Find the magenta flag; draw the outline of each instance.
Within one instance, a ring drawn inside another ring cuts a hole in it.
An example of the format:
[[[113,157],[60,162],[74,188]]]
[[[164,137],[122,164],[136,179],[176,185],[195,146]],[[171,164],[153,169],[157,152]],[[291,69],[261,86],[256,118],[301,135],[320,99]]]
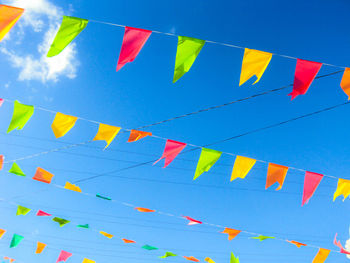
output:
[[[164,168],[168,166],[176,157],[186,146],[186,143],[179,142],[171,140],[168,139],[166,142],[165,148],[163,153],[160,159],[157,160],[154,164],[155,164],[164,158],[165,160]]]
[[[119,71],[126,63],[134,61],[134,60],[148,39],[152,32],[152,31],[141,29],[129,27],[125,27],[124,38],[123,36],[123,41],[119,57],[116,70]]]
[[[41,210],[38,210],[36,216],[50,216],[52,215]]]
[[[309,200],[313,195],[321,181],[324,175],[320,174],[306,171],[304,181],[304,187],[302,201],[302,206],[307,203],[308,203]]]
[[[60,254],[56,262],[57,263],[63,261],[65,262],[68,258],[72,256],[72,253],[68,252],[62,250],[60,253]]]
[[[299,59],[297,59],[297,63],[296,66],[294,79],[293,90],[290,94],[292,101],[296,96],[300,95],[304,95],[307,91],[316,76],[320,69],[322,65],[322,63],[315,62]]]

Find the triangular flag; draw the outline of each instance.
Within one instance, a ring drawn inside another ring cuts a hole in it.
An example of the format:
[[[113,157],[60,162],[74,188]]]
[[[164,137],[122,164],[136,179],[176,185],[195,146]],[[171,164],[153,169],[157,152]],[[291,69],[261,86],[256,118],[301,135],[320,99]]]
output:
[[[11,169],[7,172],[14,174],[15,174],[19,176],[26,176],[19,166],[18,166],[16,162],[13,162]]]
[[[52,57],[57,55],[62,52],[65,47],[87,26],[89,20],[74,17],[64,16],[63,17],[62,22],[60,27],[51,46],[49,51],[48,52],[47,57]]]
[[[344,72],[340,85],[345,94],[348,96],[348,101],[350,98],[350,68],[346,68],[344,71]]]
[[[52,215],[41,210],[38,210],[36,216],[50,216]]]
[[[25,215],[27,214],[32,210],[23,206],[18,205],[16,214],[17,216],[20,215]]]
[[[136,241],[122,238],[123,242],[126,243],[136,243]]]
[[[201,223],[203,222],[194,219],[188,216],[182,216],[186,219],[189,220],[188,226],[189,225],[203,224]]]
[[[190,261],[199,262],[200,262],[200,260],[192,256],[183,256],[184,258]]]
[[[200,157],[198,162],[193,180],[194,180],[199,177],[202,173],[207,172],[209,171],[211,167],[215,164],[220,157],[222,153],[222,152],[206,148],[202,148]]]
[[[171,252],[164,252],[166,253],[162,256],[159,256],[159,258],[165,258],[170,257],[177,256],[177,255]]]
[[[0,98],[0,107],[1,107],[4,101],[4,99]]]
[[[34,176],[32,179],[46,183],[50,184],[53,176],[54,176],[54,175],[47,171],[39,167],[38,167]]]
[[[322,248],[319,248],[318,252],[312,262],[313,263],[324,263],[328,256],[330,252],[330,250]]]
[[[80,192],[82,192],[80,188],[80,187],[70,183],[70,182],[67,181],[64,187],[66,189],[78,192],[82,193]]]
[[[324,175],[320,174],[306,171],[304,181],[304,187],[302,201],[302,206],[307,203],[308,203],[309,200],[313,195],[321,181]]]
[[[291,243],[292,244],[293,244],[299,248],[302,246],[308,246],[306,244],[295,241],[294,240],[290,241],[287,240],[287,242]]]
[[[239,258],[238,257],[234,257],[236,256],[232,253],[234,252],[231,252],[230,263],[239,263]]]
[[[256,237],[251,237],[251,239],[258,239],[259,241],[263,241],[267,239],[275,239],[275,237],[266,236],[260,235]]]
[[[81,224],[76,226],[79,228],[89,229],[89,224]]]
[[[147,245],[147,244],[141,247],[144,249],[149,250],[157,250],[158,248],[153,246]]]
[[[85,258],[84,258],[82,263],[95,263],[95,261]]]
[[[35,106],[22,104],[16,100],[14,103],[14,109],[11,121],[9,126],[7,132],[8,133],[15,129],[20,130],[22,129],[29,120],[33,114],[34,112],[34,107]]]
[[[72,253],[68,252],[62,250],[59,255],[58,259],[57,259],[56,263],[63,261],[65,262],[68,258],[72,256]]]
[[[118,71],[127,63],[134,61],[134,60],[139,53],[151,34],[153,32],[152,31],[141,29],[129,27],[126,26],[125,29],[122,45],[117,65],[117,69],[116,70]]]
[[[338,196],[343,195],[344,197],[343,202],[350,194],[350,180],[343,179],[339,179],[338,181],[337,188],[335,192],[333,197],[333,201],[335,201],[335,200]]]
[[[0,229],[0,240],[2,237],[6,232],[6,230],[2,229]]]
[[[278,183],[279,185],[276,189],[276,190],[280,190],[282,188],[288,169],[288,167],[276,164],[270,163],[269,164],[267,174],[267,176],[265,188],[266,189],[273,185],[273,184]]]
[[[111,198],[103,196],[99,194],[96,194],[96,197],[106,200],[110,200],[108,201],[113,200]]]
[[[103,231],[100,231],[99,233],[110,239],[114,236],[114,235],[107,233]]]
[[[18,246],[21,241],[22,241],[24,237],[20,235],[16,234],[14,234],[11,241],[10,246],[10,248],[13,248]]]
[[[148,136],[152,136],[152,133],[150,132],[140,131],[136,130],[132,130],[130,131],[130,135],[128,141],[129,142],[134,142],[139,140]]]
[[[0,155],[0,170],[2,170],[4,161],[4,155]]]
[[[272,55],[271,53],[264,52],[262,51],[245,48],[244,55],[242,63],[242,67],[241,71],[239,87],[243,84],[248,80],[255,75],[257,78],[255,82],[252,84],[255,84],[260,80],[270,61],[271,61]]]
[[[60,227],[62,227],[70,222],[71,221],[61,218],[55,217],[52,219],[53,221],[58,223]]]
[[[300,95],[304,95],[307,91],[316,76],[320,69],[322,65],[322,63],[315,62],[299,59],[297,59],[297,63],[296,66],[294,79],[293,90],[290,94],[292,101],[296,96]]]
[[[238,230],[229,228],[225,228],[224,231],[220,232],[223,233],[228,234],[228,239],[231,240],[235,238],[241,231],[242,230]]]
[[[238,178],[240,178],[244,179],[249,172],[252,168],[256,162],[256,160],[251,158],[241,156],[237,156],[235,160],[235,161],[232,172],[230,181],[232,181]]]
[[[168,166],[176,157],[186,146],[186,143],[179,142],[167,139],[163,154],[162,155],[153,165],[160,161],[160,160],[164,158],[165,159],[164,168]]]
[[[203,40],[182,36],[178,36],[178,43],[175,64],[175,68],[174,72],[173,83],[174,83],[179,79],[186,73],[189,71],[192,65],[196,59],[201,50],[205,43],[205,41]]]
[[[64,136],[75,124],[77,120],[77,117],[72,116],[60,113],[61,112],[57,112],[55,116],[54,120],[51,126],[52,129],[56,138],[58,138]]]
[[[41,242],[37,242],[37,247],[35,253],[37,254],[41,254],[44,249],[46,246],[47,245]]]
[[[106,144],[105,149],[108,147],[120,130],[122,128],[113,126],[100,123],[98,131],[96,135],[93,140],[102,140],[106,141],[107,145]]]
[[[135,207],[134,209],[139,211],[140,212],[155,212],[155,210],[141,207]]]
[[[208,257],[207,256],[204,260],[209,263],[215,263],[215,261]]]
[[[12,263],[16,260],[11,258],[10,258],[6,256],[5,255],[4,260],[9,260],[10,263]]]
[[[0,5],[0,40],[1,42],[4,37],[11,29],[16,23],[24,12],[24,9],[11,6],[4,5]]]
[[[337,233],[336,233],[333,243],[340,248],[340,253],[341,253],[345,254],[350,255],[350,252],[344,249],[343,246],[342,246],[340,241],[337,241]]]

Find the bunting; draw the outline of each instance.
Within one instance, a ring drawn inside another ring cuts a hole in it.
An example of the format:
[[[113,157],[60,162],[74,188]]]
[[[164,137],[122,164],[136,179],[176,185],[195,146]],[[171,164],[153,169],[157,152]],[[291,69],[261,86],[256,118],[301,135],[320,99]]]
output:
[[[0,155],[0,170],[4,169],[3,168],[4,160],[4,155]]]
[[[51,126],[52,129],[56,138],[59,138],[64,136],[75,124],[77,120],[77,117],[72,116],[60,113],[61,112],[57,112],[54,120]]]
[[[111,198],[103,196],[99,194],[96,194],[96,197],[106,200],[111,201],[109,200],[113,200]]]
[[[333,244],[340,248],[340,253],[341,253],[345,254],[350,255],[350,252],[344,249],[340,242],[341,241],[337,241],[337,232],[335,236],[333,243],[335,243]]]
[[[80,192],[80,193],[82,192],[80,188],[80,187],[70,183],[70,182],[67,181],[64,187],[66,189],[73,191]]]
[[[240,232],[241,234],[241,230],[238,230],[230,228],[225,228],[224,231],[220,232],[223,233],[228,234],[228,239],[231,240],[235,238]]]
[[[292,244],[293,244],[299,248],[302,246],[308,246],[306,244],[295,241],[294,240],[290,241],[287,240],[287,242],[291,243]]]
[[[41,242],[37,242],[37,247],[35,253],[36,254],[41,254],[46,246],[47,245]]]
[[[63,261],[65,262],[68,258],[72,256],[72,253],[62,250],[59,255],[58,259],[57,259],[56,263]]]
[[[6,230],[2,229],[0,229],[0,240],[6,232]]]
[[[62,227],[70,222],[71,221],[62,218],[56,217],[55,217],[51,220],[58,223],[60,227]]]
[[[52,215],[41,210],[38,210],[36,216],[52,216]]]
[[[5,36],[11,29],[16,23],[20,18],[24,11],[24,9],[16,7],[4,5],[0,5],[0,41],[2,41]]]
[[[134,209],[140,212],[147,212],[145,213],[151,212],[155,212],[155,210],[141,207],[135,207]]]
[[[158,248],[153,246],[147,245],[147,244],[141,247],[144,249],[147,250],[158,250]]]
[[[16,234],[13,235],[10,245],[10,248],[14,248],[18,246],[21,241],[22,241],[24,237],[20,235]]]
[[[239,263],[239,258],[238,257],[234,257],[236,256],[232,253],[234,252],[231,252],[230,263]]]
[[[200,157],[198,162],[193,180],[197,179],[202,173],[207,172],[208,172],[213,165],[217,162],[220,157],[222,153],[222,152],[206,148],[202,148]]]
[[[328,256],[330,252],[330,250],[322,248],[321,247],[318,251],[318,252],[312,262],[313,263],[324,263]]]
[[[259,241],[263,241],[267,239],[275,239],[275,237],[260,235],[256,237],[251,237],[251,239],[258,239]]]
[[[89,229],[89,227],[90,229],[89,224],[81,224],[76,226],[79,228]]]
[[[131,130],[130,132],[130,136],[129,137],[128,142],[134,142],[139,140],[148,136],[152,136],[152,133],[151,132],[147,132],[135,130]]]
[[[20,215],[25,215],[27,214],[32,210],[30,209],[20,205],[18,205],[16,214],[17,216]]]
[[[182,216],[186,219],[189,220],[188,226],[189,225],[203,224],[201,223],[203,222],[194,219],[188,216]]]
[[[122,241],[125,243],[136,243],[136,241],[122,238]]]
[[[276,189],[276,190],[280,190],[282,188],[288,169],[288,167],[276,164],[270,163],[269,163],[267,175],[265,190],[271,186],[276,183],[280,184],[279,185]]]
[[[164,158],[165,159],[164,168],[168,166],[176,157],[186,146],[186,143],[179,142],[172,140],[167,139],[164,151],[162,155],[153,165],[160,161],[160,160]]]
[[[171,252],[165,252],[165,255],[161,256],[158,257],[160,258],[164,258],[177,256],[177,255]]]
[[[209,263],[215,263],[215,261],[208,257],[207,256],[204,260]]]
[[[50,184],[53,176],[54,176],[54,175],[47,171],[39,167],[38,167],[34,176],[32,179],[46,183]]]
[[[113,126],[100,123],[98,131],[96,135],[93,140],[95,141],[98,140],[104,140],[106,143],[105,149],[108,147],[120,130],[122,128]]]
[[[183,256],[184,258],[190,261],[196,262],[200,262],[200,260],[192,256]]]
[[[95,261],[85,258],[84,258],[82,263],[95,263]]]
[[[103,231],[100,231],[99,233],[108,238],[111,239],[114,235],[107,233]]]
[[[256,160],[251,158],[240,156],[237,155],[233,168],[230,181],[232,181],[238,178],[240,178],[244,179],[249,172],[252,168],[256,162]]]
[[[350,180],[343,179],[339,179],[338,181],[337,188],[335,192],[333,197],[333,201],[335,201],[335,200],[338,196],[343,195],[344,197],[343,202],[350,194]]]
[[[33,114],[34,112],[34,107],[35,106],[22,104],[16,100],[15,100],[14,104],[14,108],[12,118],[9,126],[7,132],[8,133],[16,129],[19,130],[23,129],[25,125],[29,120]]]
[[[15,259],[7,257],[6,255],[4,258],[4,260],[9,260],[10,263],[12,263],[16,260]]]
[[[348,101],[350,98],[350,68],[346,68],[344,71],[344,72],[340,85],[345,94],[348,96]]]
[[[19,166],[18,166],[16,162],[13,162],[13,163],[9,171],[7,172],[20,176],[26,176]]]
[[[302,201],[302,206],[307,203],[308,203],[309,200],[313,195],[321,181],[324,175],[320,174],[306,171],[304,181],[304,187]]]

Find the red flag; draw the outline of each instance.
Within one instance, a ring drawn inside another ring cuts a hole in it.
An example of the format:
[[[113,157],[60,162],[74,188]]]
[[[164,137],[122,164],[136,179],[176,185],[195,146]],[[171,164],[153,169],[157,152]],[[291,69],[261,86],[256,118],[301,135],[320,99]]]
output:
[[[350,255],[350,252],[346,251],[341,244],[340,241],[337,241],[337,233],[336,233],[333,243],[340,248],[340,253],[346,254]]]
[[[293,90],[289,95],[291,95],[291,99],[293,100],[296,96],[305,94],[319,71],[322,65],[322,63],[315,62],[299,59],[297,59],[297,63],[296,66],[294,79]]]
[[[163,154],[160,159],[157,160],[154,164],[155,164],[164,158],[165,160],[164,168],[168,166],[176,157],[186,146],[186,143],[179,142],[167,139],[165,147]]]
[[[52,215],[41,210],[38,210],[36,216],[50,216]]]
[[[188,226],[189,225],[202,224],[202,222],[194,219],[188,216],[182,216],[186,219],[189,220]]]
[[[125,27],[124,38],[123,36],[123,41],[119,57],[116,70],[119,71],[126,63],[134,61],[134,60],[148,39],[152,32],[152,31],[141,29],[129,27]]]
[[[65,262],[68,258],[72,256],[72,253],[68,252],[62,250],[60,253],[60,254],[56,262],[57,263],[63,261]]]
[[[313,195],[321,181],[324,175],[320,174],[306,171],[304,181],[304,187],[302,201],[302,207],[306,202],[307,204],[309,200]]]

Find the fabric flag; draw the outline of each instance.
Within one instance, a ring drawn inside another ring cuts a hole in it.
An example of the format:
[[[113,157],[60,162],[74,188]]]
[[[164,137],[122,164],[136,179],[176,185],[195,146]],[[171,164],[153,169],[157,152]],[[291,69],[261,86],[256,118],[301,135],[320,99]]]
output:
[[[37,247],[35,253],[36,254],[41,254],[44,249],[46,246],[47,245],[41,242],[37,242]]]
[[[0,155],[0,170],[2,170],[4,161],[4,155]]]
[[[11,6],[4,5],[0,5],[0,41],[2,41],[2,40],[5,36],[11,29],[16,23],[24,12],[24,9]]]
[[[53,221],[58,223],[60,227],[62,227],[70,222],[71,221],[61,218],[55,217],[52,219]]]
[[[147,244],[141,247],[144,249],[149,250],[157,250],[158,248],[153,246],[147,245]]]
[[[114,235],[107,233],[103,231],[100,231],[99,233],[110,239],[114,236]]]
[[[154,212],[156,211],[151,209],[139,207],[135,207],[134,209],[139,211],[140,212]]]
[[[241,156],[237,156],[235,160],[235,161],[232,172],[230,181],[232,181],[238,178],[240,178],[244,179],[249,172],[252,168],[256,162],[256,160],[251,158]]]
[[[313,195],[321,181],[324,175],[320,174],[306,171],[304,181],[304,187],[302,201],[302,206],[307,203],[308,203],[309,200]]]
[[[6,232],[6,230],[2,229],[0,229],[0,240],[2,237]]]
[[[268,169],[266,182],[265,189],[269,188],[271,186],[276,183],[280,184],[279,185],[276,189],[276,190],[280,190],[282,188],[288,169],[288,167],[276,164],[270,163],[269,164]]]
[[[16,234],[14,234],[11,241],[10,246],[10,248],[13,248],[18,246],[21,241],[22,241],[24,237],[20,235]]]
[[[172,140],[167,139],[163,154],[162,155],[153,165],[160,161],[160,160],[164,158],[165,159],[164,168],[168,166],[176,157],[186,146],[186,143],[179,142]]]
[[[251,237],[251,239],[258,239],[259,241],[263,241],[267,239],[275,239],[275,237],[267,236],[260,235],[256,237]]]
[[[192,256],[183,256],[184,258],[190,261],[199,262],[200,262],[200,260]]]
[[[41,210],[38,210],[36,216],[52,216],[52,215]]]
[[[215,263],[215,261],[208,257],[207,256],[204,260],[209,263]]]
[[[132,130],[130,131],[130,135],[128,141],[129,142],[134,142],[139,140],[148,136],[152,136],[152,133],[150,132],[140,131],[136,130]]]
[[[13,162],[12,166],[9,171],[9,173],[10,173],[20,176],[26,176],[19,166],[18,166],[16,162]]]
[[[53,176],[54,176],[54,175],[43,169],[39,167],[38,167],[34,176],[32,179],[46,183],[50,184]]]
[[[307,91],[316,76],[320,69],[322,65],[322,63],[315,62],[299,59],[297,59],[297,62],[295,72],[293,87],[293,91],[289,94],[287,95],[290,95],[292,100],[297,96],[300,95],[304,95]]]
[[[228,239],[231,240],[235,238],[241,231],[242,230],[237,230],[229,228],[225,228],[223,232],[220,233],[223,233],[228,234]]]
[[[202,173],[207,172],[208,172],[213,165],[217,162],[220,157],[222,153],[222,152],[206,148],[202,148],[200,157],[198,162],[193,180],[194,180],[199,177]]]
[[[72,256],[72,253],[68,252],[62,250],[59,255],[58,259],[57,259],[56,263],[63,261],[65,262],[68,258]]]
[[[33,114],[34,112],[34,107],[35,106],[22,104],[16,100],[15,99],[14,105],[14,109],[11,121],[9,126],[7,132],[8,133],[14,130],[14,129],[21,130],[29,120]]]
[[[10,263],[12,263],[16,260],[11,258],[10,258],[6,256],[5,255],[4,260],[9,260]]]
[[[64,136],[75,124],[77,120],[77,117],[72,116],[60,113],[61,112],[57,112],[55,116],[54,120],[51,126],[52,129],[56,138],[59,138]]]
[[[336,233],[333,243],[340,248],[340,253],[341,253],[345,254],[350,255],[350,252],[346,251],[341,244],[340,241],[337,241],[337,233]]]
[[[127,63],[134,61],[134,60],[137,56],[141,50],[148,39],[152,32],[152,31],[141,29],[129,27],[126,26],[125,29],[122,45],[117,65],[117,69],[116,70],[118,71]]]
[[[126,243],[136,243],[136,241],[122,238],[123,242]]]
[[[177,255],[171,252],[165,252],[165,255],[161,256],[158,257],[161,258],[165,258],[170,257],[177,256]]]
[[[348,101],[350,98],[350,68],[346,68],[343,75],[340,85],[345,94],[348,96]]]
[[[318,252],[312,262],[313,263],[324,263],[328,256],[330,252],[330,250],[322,248],[321,247],[318,251]]]
[[[78,192],[82,193],[80,192],[82,192],[80,188],[80,187],[70,183],[70,182],[67,181],[64,187],[66,189]]]
[[[96,197],[106,200],[113,200],[111,198],[103,196],[99,194],[96,194]]]
[[[335,200],[338,196],[343,195],[344,197],[343,202],[350,194],[350,180],[343,179],[339,179],[338,181],[337,188],[335,192],[333,197],[333,201],[335,201]]]
[[[194,219],[188,216],[182,216],[186,219],[189,220],[188,226],[189,225],[203,224],[201,223],[203,222]]]
[[[60,27],[55,37],[49,51],[48,52],[47,57],[52,57],[57,55],[63,51],[66,46],[87,26],[89,20],[74,17],[64,16],[63,17],[62,22]]]
[[[239,87],[255,75],[257,78],[253,85],[257,83],[261,78],[272,58],[272,54],[271,53],[245,48],[244,57],[243,57],[241,73]]]
[[[79,228],[89,229],[89,224],[81,224],[76,226]]]
[[[290,241],[287,240],[287,242],[291,243],[292,244],[293,244],[299,248],[302,246],[308,246],[306,244],[295,241],[294,240]]]
[[[25,215],[27,214],[32,210],[23,206],[18,205],[16,214],[17,216],[20,215]]]
[[[173,83],[174,83],[179,79],[186,73],[189,71],[192,65],[196,59],[201,50],[205,43],[205,41],[203,40],[187,37],[183,36],[179,36],[178,39],[177,53],[176,55],[174,75],[173,79]]]
[[[95,263],[95,261],[85,258],[84,258],[82,263]]]
[[[113,140],[120,130],[122,128],[113,126],[100,123],[98,131],[96,135],[93,140],[103,140],[107,143],[104,149],[106,149],[110,144]]]
[[[1,107],[4,101],[4,99],[0,98],[0,107]]]
[[[239,263],[239,258],[238,257],[234,257],[236,256],[232,253],[234,252],[231,252],[230,263]]]

